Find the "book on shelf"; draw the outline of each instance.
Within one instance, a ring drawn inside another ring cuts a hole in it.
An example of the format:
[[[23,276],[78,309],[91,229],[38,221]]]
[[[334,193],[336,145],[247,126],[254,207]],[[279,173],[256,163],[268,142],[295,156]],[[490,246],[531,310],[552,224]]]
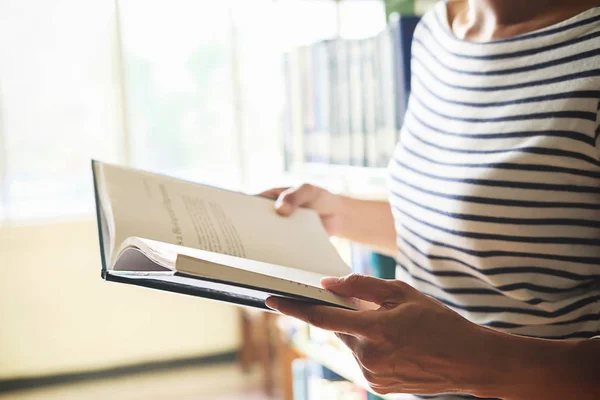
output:
[[[396,265],[396,260],[392,257],[387,256],[374,251],[360,244],[352,243],[351,246],[351,267],[353,272],[365,275],[369,275],[384,279],[395,279]]]
[[[292,66],[292,53],[284,53],[282,59],[281,68],[282,66],[282,72],[284,92],[284,107],[287,111],[282,114],[281,124],[282,132],[283,154],[285,169],[288,170],[293,167],[294,159],[294,125],[292,111],[294,94],[292,92],[292,74],[291,70]]]
[[[404,15],[421,15],[425,14],[428,10],[432,8],[438,0],[384,0],[385,5],[385,9],[386,15],[390,16],[391,14],[396,13]]]
[[[336,155],[337,163],[345,165],[351,165],[352,156],[351,147],[351,115],[350,72],[350,42],[345,40],[339,40],[337,47],[338,68],[337,73],[337,85],[338,91],[336,100],[338,111],[337,117],[338,122],[337,142],[333,149]]]
[[[329,138],[328,140],[329,148],[328,147],[329,155],[328,159],[331,164],[341,164],[343,156],[340,151],[340,111],[339,100],[341,91],[338,78],[340,66],[338,61],[339,43],[337,40],[331,40],[326,42],[326,51],[328,70],[327,76],[329,91],[329,105],[323,105],[329,109],[329,131],[325,133]]]
[[[420,20],[420,16],[393,14],[390,17],[390,25],[392,33],[392,38],[394,57],[394,74],[397,84],[395,85],[396,93],[396,130],[399,133],[403,123],[411,88],[411,64],[410,66],[412,42],[415,29]]]
[[[391,27],[388,25],[377,37],[378,58],[379,64],[377,70],[377,74],[379,93],[376,98],[380,100],[377,107],[377,111],[380,116],[379,126],[377,131],[378,155],[377,167],[386,167],[392,156],[397,143],[396,124],[395,89],[395,81],[394,54]]]
[[[286,110],[284,114],[284,156],[287,169],[298,163],[303,163],[305,160],[304,155],[305,151],[304,146],[304,114],[302,104],[302,99],[303,93],[301,77],[301,59],[299,50],[285,54],[283,60],[283,73],[286,92],[285,102]]]
[[[376,55],[375,50],[375,38],[371,38],[362,41],[362,70],[363,114],[363,129],[364,135],[363,162],[363,166],[376,167],[378,154],[379,149],[376,142],[375,101],[375,77],[374,64]]]
[[[286,96],[286,102],[284,123],[286,160],[286,166],[305,163],[324,163],[381,168],[387,166],[396,146],[410,91],[410,64],[412,35],[420,17],[393,14],[386,28],[376,36],[362,39],[331,39],[295,49],[286,54],[283,59]]]
[[[320,288],[321,276],[345,276],[350,270],[334,248],[314,210],[300,209],[290,217],[282,217],[273,212],[273,200],[184,181],[158,174],[92,161],[102,266],[101,275],[105,280],[163,290],[266,309],[265,301],[268,296],[275,295],[355,310],[356,305]]]
[[[315,110],[315,129],[313,141],[314,148],[313,153],[314,156],[313,161],[319,163],[329,163],[330,159],[331,143],[330,145],[331,119],[330,112],[331,96],[330,73],[328,59],[328,51],[329,41],[316,43],[313,47],[313,81],[315,86],[313,91]]]
[[[334,372],[319,364],[311,360],[301,359],[297,359],[292,362],[293,396],[294,400],[330,400],[334,399],[355,400],[367,400],[367,391],[358,387],[353,383],[346,380]]]
[[[349,69],[350,124],[350,164],[356,166],[364,166],[365,162],[364,158],[365,154],[364,105],[363,81],[363,52],[361,40],[352,40],[347,42],[349,50],[349,57],[348,61]]]
[[[303,142],[304,146],[304,160],[308,162],[314,162],[315,154],[315,145],[314,141],[316,112],[314,90],[313,48],[312,46],[302,46],[299,50],[300,74],[300,80],[302,112],[302,130],[304,137]]]

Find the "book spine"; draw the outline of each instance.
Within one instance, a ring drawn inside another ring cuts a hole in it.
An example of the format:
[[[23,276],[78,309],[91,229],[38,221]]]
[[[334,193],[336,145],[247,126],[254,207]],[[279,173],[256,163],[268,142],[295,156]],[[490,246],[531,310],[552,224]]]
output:
[[[395,58],[395,72],[397,80],[396,91],[396,128],[398,135],[402,126],[409,98],[410,88],[410,77],[411,71],[410,67],[411,61],[411,50],[414,31],[420,19],[418,16],[413,16],[393,14],[390,18],[392,27],[393,35]]]
[[[350,165],[351,158],[350,147],[350,102],[349,79],[349,54],[348,41],[338,40],[338,88],[339,92],[338,103],[339,110],[338,117],[339,141],[335,150],[337,152],[339,163],[345,165]]]
[[[356,243],[351,243],[351,267],[353,272],[364,275],[373,275],[372,260],[372,251],[369,249],[361,245]]]
[[[292,141],[291,147],[292,151],[290,155],[290,162],[292,165],[304,162],[304,143],[303,120],[303,103],[301,65],[301,56],[300,49],[295,49],[290,54],[289,64],[290,82],[291,113]]]
[[[307,360],[301,359],[297,359],[292,361],[292,391],[294,400],[310,400],[308,389],[309,373],[309,366],[311,362]]]
[[[310,162],[314,161],[314,145],[315,119],[314,88],[312,46],[304,46],[300,48],[301,59],[302,81],[303,115],[303,133],[305,146],[304,151],[304,159],[306,162]]]
[[[394,258],[377,253],[373,252],[370,257],[370,261],[372,268],[373,276],[384,279],[395,279],[396,275],[396,261]]]
[[[339,145],[339,101],[340,95],[339,91],[338,70],[338,41],[332,40],[327,43],[328,78],[329,92],[329,96],[328,103],[329,111],[328,146],[328,158],[330,163],[335,164],[339,164],[341,161],[337,149]]]
[[[389,25],[379,36],[380,64],[380,83],[382,104],[381,108],[382,116],[382,125],[378,143],[380,150],[380,154],[379,167],[385,167],[389,163],[397,144],[396,125],[396,88],[398,84],[395,73],[394,62],[394,49],[392,35],[392,29]]]
[[[311,94],[313,109],[313,130],[310,134],[311,138],[311,162],[321,162],[321,149],[319,146],[320,137],[322,134],[323,126],[322,122],[323,116],[322,92],[321,87],[322,73],[319,71],[320,67],[320,50],[322,43],[315,43],[310,47],[311,57],[311,90]]]
[[[415,0],[415,14],[418,15],[422,16],[423,15],[427,12],[434,6],[437,1],[438,0]]]
[[[377,163],[376,119],[375,88],[374,55],[374,45],[375,39],[369,38],[363,42],[363,72],[364,124],[365,140],[364,165],[371,167],[375,167]]]
[[[329,71],[328,48],[329,42],[322,42],[315,45],[315,69],[314,76],[317,83],[315,93],[315,103],[318,115],[316,128],[314,145],[316,154],[315,161],[321,163],[330,163],[330,133],[331,128],[330,105],[331,101],[330,86],[330,69]]]
[[[282,72],[284,87],[284,103],[282,119],[283,144],[284,146],[284,167],[286,171],[289,171],[294,162],[293,157],[293,144],[294,146],[293,129],[292,106],[293,98],[291,85],[291,57],[290,53],[284,53],[282,59]]]
[[[350,157],[352,165],[360,166],[364,166],[364,152],[365,148],[364,133],[364,104],[363,81],[364,77],[363,68],[363,50],[362,41],[353,40],[347,42],[349,47],[349,84],[350,106],[350,143],[351,153]]]

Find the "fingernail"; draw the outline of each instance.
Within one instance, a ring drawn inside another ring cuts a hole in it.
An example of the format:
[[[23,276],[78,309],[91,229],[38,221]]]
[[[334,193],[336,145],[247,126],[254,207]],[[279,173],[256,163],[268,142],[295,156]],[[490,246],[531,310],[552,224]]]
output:
[[[274,297],[270,297],[266,299],[265,303],[267,306],[268,307],[272,309],[276,309],[279,303],[277,298]]]
[[[320,279],[322,280],[320,281],[322,286],[334,286],[340,283],[340,278],[334,277],[325,277]]]
[[[286,203],[280,198],[275,203],[275,208],[279,214],[287,215],[289,213],[290,209],[290,205]]]

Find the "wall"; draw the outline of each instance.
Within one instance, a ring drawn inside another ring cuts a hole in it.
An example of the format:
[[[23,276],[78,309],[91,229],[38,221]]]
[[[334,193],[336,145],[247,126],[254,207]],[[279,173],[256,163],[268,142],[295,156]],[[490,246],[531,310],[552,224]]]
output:
[[[239,308],[222,303],[125,285],[103,282],[100,277],[100,264],[95,221],[86,220],[33,226],[0,227],[0,379],[27,377],[108,367],[123,364],[214,354],[231,351],[237,348],[239,343]]]

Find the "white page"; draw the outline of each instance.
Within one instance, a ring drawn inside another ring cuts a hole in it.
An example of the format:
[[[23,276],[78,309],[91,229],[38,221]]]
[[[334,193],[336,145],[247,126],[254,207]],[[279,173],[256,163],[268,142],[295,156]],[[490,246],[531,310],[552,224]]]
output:
[[[109,213],[114,218],[116,247],[128,237],[137,237],[249,259],[322,274],[340,276],[348,273],[349,269],[330,242],[316,212],[304,209],[299,210],[290,217],[281,217],[274,212],[272,200],[247,195],[174,179],[164,176],[103,163],[99,163],[101,182],[105,200],[111,201]],[[112,253],[112,266],[117,255]]]

